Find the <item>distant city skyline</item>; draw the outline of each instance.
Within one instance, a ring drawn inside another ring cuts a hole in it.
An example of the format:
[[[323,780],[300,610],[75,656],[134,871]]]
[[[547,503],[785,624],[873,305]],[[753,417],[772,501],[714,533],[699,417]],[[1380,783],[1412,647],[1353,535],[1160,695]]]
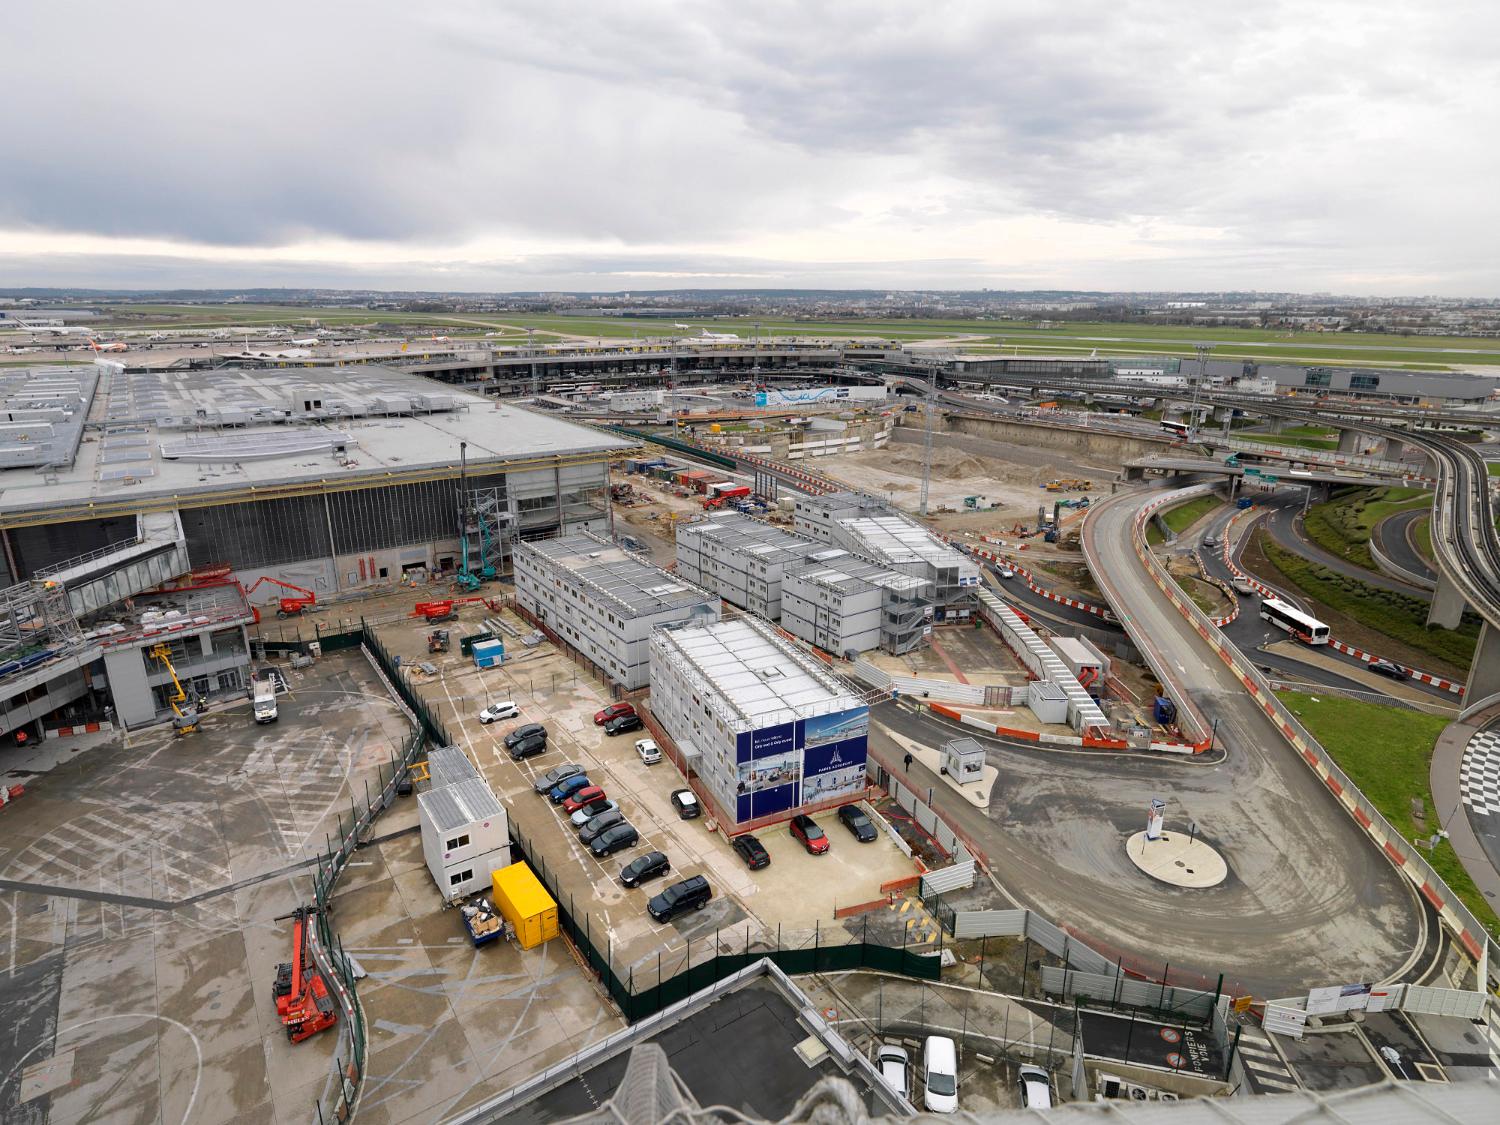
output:
[[[6,156],[0,163],[0,285],[189,288],[276,286],[455,292],[650,290],[654,287],[1324,292],[1355,295],[1500,296],[1500,255],[1491,199],[1500,171],[1496,8],[1463,0],[1431,6],[1270,0],[1251,9],[1138,3],[896,4],[577,3],[304,5],[272,0],[245,11],[153,0],[76,6],[21,0],[7,9]]]

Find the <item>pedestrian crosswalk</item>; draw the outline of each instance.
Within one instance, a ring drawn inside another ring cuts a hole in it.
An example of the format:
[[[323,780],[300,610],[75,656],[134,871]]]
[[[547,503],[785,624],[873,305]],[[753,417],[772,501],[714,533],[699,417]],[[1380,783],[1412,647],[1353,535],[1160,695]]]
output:
[[[1238,1050],[1242,1065],[1252,1085],[1258,1093],[1286,1093],[1296,1091],[1301,1088],[1296,1078],[1266,1034],[1246,1025],[1239,1036]]]
[[[1463,803],[1475,813],[1500,816],[1500,729],[1481,731],[1473,736],[1465,749],[1460,766],[1460,792]]]

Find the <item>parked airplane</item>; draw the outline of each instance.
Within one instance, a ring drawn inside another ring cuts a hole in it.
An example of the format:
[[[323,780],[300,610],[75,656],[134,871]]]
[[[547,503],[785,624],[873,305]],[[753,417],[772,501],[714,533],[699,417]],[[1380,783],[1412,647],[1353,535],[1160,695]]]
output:
[[[699,338],[707,340],[730,341],[736,341],[740,339],[739,335],[731,333],[716,333],[710,332],[706,329],[701,329]]]
[[[128,351],[128,345],[122,341],[117,341],[101,344],[97,339],[89,338],[89,345],[95,353],[115,353]]]

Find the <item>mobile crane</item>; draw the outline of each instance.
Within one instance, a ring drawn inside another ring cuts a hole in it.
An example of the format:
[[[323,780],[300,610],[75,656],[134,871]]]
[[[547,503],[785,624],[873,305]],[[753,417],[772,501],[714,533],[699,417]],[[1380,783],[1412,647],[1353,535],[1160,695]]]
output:
[[[196,705],[189,705],[185,711],[181,705],[188,702],[188,697],[176,673],[170,658],[170,647],[166,642],[155,644],[150,650],[150,655],[164,665],[171,677],[175,694],[168,699],[174,713],[173,721],[174,736],[179,737],[196,731],[200,720],[199,710]]]
[[[335,1024],[337,1020],[337,1010],[326,980],[316,965],[312,963],[308,948],[307,931],[316,911],[309,907],[299,907],[290,914],[277,919],[293,918],[293,962],[278,964],[272,991],[277,1012],[292,1043],[298,1043]]]

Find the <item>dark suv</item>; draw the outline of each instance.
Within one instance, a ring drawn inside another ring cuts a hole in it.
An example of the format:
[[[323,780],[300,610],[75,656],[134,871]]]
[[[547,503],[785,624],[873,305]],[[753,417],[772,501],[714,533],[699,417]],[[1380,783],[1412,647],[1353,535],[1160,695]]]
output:
[[[689,910],[700,909],[712,898],[710,885],[704,876],[696,875],[668,887],[648,902],[648,914],[658,922],[669,922],[679,914]]]
[[[540,738],[544,743],[547,737],[547,729],[540,723],[528,723],[518,727],[507,734],[502,741],[509,750],[527,739]]]
[[[841,806],[837,814],[840,820],[856,838],[861,843],[874,842],[877,837],[877,832],[869,817],[855,803]]]
[[[609,827],[592,839],[589,846],[594,856],[601,858],[622,849],[635,846],[639,841],[639,835],[636,829],[628,823],[622,822]]]
[[[520,761],[525,758],[541,754],[547,750],[547,741],[545,733],[538,735],[533,735],[519,740],[514,743],[507,743],[507,751],[513,761]]]
[[[613,736],[641,729],[643,724],[640,716],[633,713],[618,716],[609,720],[604,723],[604,730],[607,735]]]

